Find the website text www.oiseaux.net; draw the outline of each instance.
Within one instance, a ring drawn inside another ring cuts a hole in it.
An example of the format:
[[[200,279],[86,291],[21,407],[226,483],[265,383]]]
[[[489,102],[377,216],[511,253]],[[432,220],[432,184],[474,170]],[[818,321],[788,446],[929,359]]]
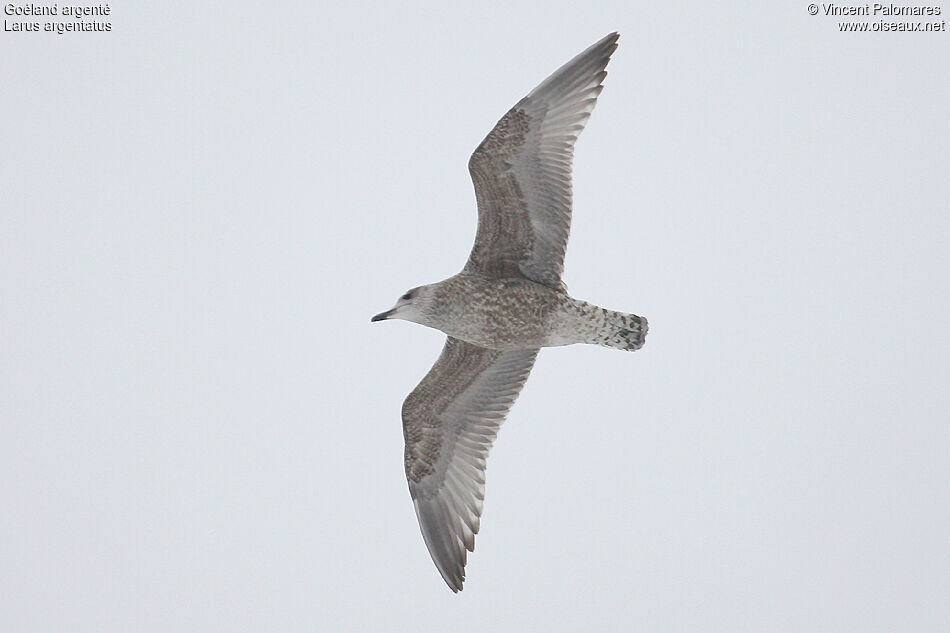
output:
[[[935,21],[931,19],[943,15],[942,7],[937,5],[923,6],[908,6],[878,3],[857,5],[845,5],[832,3],[810,4],[808,8],[810,14],[843,17],[864,17],[877,19],[862,21],[841,21],[837,23],[839,31],[846,32],[947,32],[946,20]],[[919,21],[895,19],[907,17],[925,18]]]

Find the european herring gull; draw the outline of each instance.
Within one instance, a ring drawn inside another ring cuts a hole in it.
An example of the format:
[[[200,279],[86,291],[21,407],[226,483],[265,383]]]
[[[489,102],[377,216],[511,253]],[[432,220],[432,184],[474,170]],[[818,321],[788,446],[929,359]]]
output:
[[[448,340],[435,364],[401,407],[405,441],[405,469],[420,528],[431,557],[448,586],[456,592],[462,589],[467,551],[473,551],[484,500],[486,457],[500,427],[526,380],[541,347],[585,343],[632,351],[643,346],[648,321],[640,316],[608,310],[570,297],[561,279],[572,210],[571,169],[574,145],[602,91],[608,60],[617,47],[618,33],[612,33],[588,48],[551,75],[507,112],[476,149],[468,163],[477,198],[478,226],[474,246],[462,272],[446,280],[408,290],[391,309],[375,316],[371,320],[405,319],[446,332]]]

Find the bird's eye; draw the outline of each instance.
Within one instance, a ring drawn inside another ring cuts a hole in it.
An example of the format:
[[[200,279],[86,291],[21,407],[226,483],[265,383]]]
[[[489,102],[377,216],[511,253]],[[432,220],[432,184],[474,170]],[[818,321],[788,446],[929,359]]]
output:
[[[408,300],[412,298],[413,292],[411,291],[409,291],[400,298],[403,300]]]

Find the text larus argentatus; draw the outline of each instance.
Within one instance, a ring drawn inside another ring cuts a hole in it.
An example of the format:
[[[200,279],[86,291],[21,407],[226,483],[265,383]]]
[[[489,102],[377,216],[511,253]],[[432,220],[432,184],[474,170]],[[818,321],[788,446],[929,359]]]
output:
[[[610,56],[617,47],[618,34],[613,32],[577,56],[540,84],[503,116],[471,156],[469,167],[477,198],[478,226],[474,245],[463,271],[447,280],[411,289],[389,310],[375,316],[371,320],[404,319],[444,331],[448,337],[439,359],[403,404],[406,476],[424,540],[439,572],[453,592],[462,589],[467,551],[473,551],[484,499],[486,457],[500,426],[526,380],[540,347],[586,343],[633,351],[643,346],[648,321],[640,316],[608,310],[570,297],[561,279],[572,210],[571,168],[573,147],[599,96]]]

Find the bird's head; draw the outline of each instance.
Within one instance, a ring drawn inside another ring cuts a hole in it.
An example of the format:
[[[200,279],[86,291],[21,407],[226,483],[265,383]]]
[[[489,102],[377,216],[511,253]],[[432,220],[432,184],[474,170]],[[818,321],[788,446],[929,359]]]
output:
[[[424,324],[428,322],[427,315],[433,302],[433,286],[419,286],[408,291],[399,298],[393,308],[372,317],[370,321],[374,322],[391,319],[400,319]]]

